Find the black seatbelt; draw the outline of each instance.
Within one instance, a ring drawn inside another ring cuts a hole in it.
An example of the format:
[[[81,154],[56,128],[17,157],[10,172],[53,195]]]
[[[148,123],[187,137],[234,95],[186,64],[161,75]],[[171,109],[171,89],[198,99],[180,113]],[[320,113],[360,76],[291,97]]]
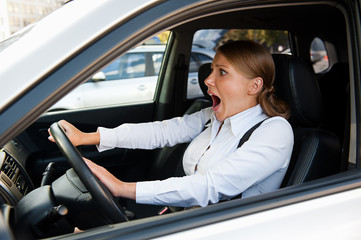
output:
[[[267,119],[269,118],[267,118],[259,122],[246,132],[240,140],[237,148],[241,147],[244,143],[245,142],[249,139],[255,129],[256,129]]]
[[[248,142],[248,140],[256,128],[257,129],[265,120],[269,119],[267,118],[261,121],[256,124],[246,132],[240,140],[237,148],[240,148],[247,140]],[[240,195],[236,195],[236,196],[231,198],[231,199],[235,199],[242,198],[242,193],[238,194]]]

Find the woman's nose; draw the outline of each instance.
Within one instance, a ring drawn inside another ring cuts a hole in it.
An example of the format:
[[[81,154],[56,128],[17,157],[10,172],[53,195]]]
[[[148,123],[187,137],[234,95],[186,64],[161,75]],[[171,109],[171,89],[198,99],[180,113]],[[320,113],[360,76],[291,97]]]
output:
[[[204,81],[205,85],[208,86],[213,86],[214,84],[214,80],[213,79],[212,72]]]

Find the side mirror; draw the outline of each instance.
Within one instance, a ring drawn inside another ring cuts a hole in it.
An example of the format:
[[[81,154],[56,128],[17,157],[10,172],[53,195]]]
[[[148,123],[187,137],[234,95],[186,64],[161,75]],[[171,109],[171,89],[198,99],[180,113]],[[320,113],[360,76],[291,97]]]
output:
[[[91,79],[92,83],[93,82],[105,81],[106,79],[106,77],[104,73],[103,72],[99,72],[95,74],[94,74]]]

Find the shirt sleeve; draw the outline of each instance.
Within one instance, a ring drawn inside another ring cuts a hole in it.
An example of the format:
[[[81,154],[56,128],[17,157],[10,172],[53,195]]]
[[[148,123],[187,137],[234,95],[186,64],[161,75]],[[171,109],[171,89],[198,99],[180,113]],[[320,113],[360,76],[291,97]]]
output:
[[[144,149],[153,149],[168,146],[173,146],[179,143],[189,142],[202,131],[205,123],[210,118],[211,112],[209,107],[191,115],[186,115],[182,117],[177,117],[169,120],[146,123],[134,124],[123,124],[115,128],[109,128],[99,127],[98,130],[100,134],[100,142],[97,147],[100,152],[103,151],[115,148]]]
[[[223,161],[211,168],[204,174],[197,174],[180,178],[171,178],[161,181],[138,182],[136,188],[136,201],[139,203],[176,206],[188,207],[191,206],[207,206],[208,204],[215,203],[225,196],[232,197],[237,195],[253,185],[262,181],[282,168],[287,168],[291,156],[293,145],[293,134],[292,129],[286,121],[270,121],[268,120],[255,130],[248,141],[240,148],[226,156]],[[278,188],[280,183],[276,183],[277,186],[274,190]]]

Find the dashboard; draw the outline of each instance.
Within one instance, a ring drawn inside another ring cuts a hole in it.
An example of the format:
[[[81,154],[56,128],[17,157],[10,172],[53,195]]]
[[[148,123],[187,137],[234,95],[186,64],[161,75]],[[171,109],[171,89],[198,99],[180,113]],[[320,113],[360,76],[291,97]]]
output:
[[[0,197],[3,203],[9,204],[9,205],[13,206],[28,193],[35,188],[30,178],[26,172],[22,164],[5,149],[0,149],[0,163],[1,167],[0,178]]]

